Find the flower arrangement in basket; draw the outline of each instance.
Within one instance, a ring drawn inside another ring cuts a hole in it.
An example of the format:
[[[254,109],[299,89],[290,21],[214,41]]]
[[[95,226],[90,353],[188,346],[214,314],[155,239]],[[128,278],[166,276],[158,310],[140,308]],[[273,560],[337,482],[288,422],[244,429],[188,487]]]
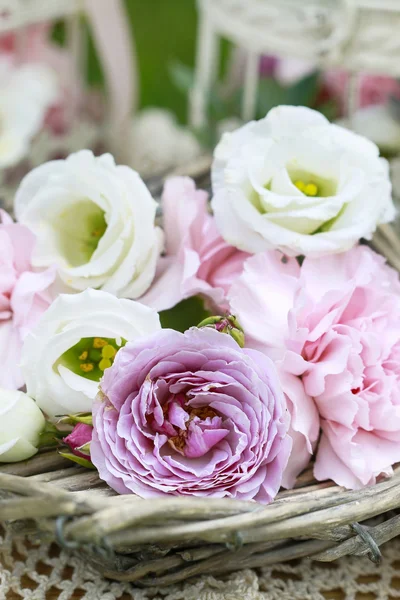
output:
[[[400,286],[397,272],[386,264],[384,258],[359,240],[369,240],[381,224],[382,248],[393,242],[388,224],[395,216],[387,165],[374,143],[327,121],[321,114],[307,108],[282,106],[271,110],[266,117],[223,135],[213,158],[211,212],[207,193],[186,176],[167,179],[161,197],[161,220],[156,219],[157,204],[136,171],[116,164],[110,154],[96,157],[88,150],[37,167],[23,179],[15,197],[15,222],[3,210],[0,231],[1,338],[2,342],[0,460],[4,464],[0,471],[0,517],[19,534],[32,530],[84,554],[109,577],[148,585],[172,583],[203,572],[216,573],[306,556],[328,561],[347,554],[368,554],[378,562],[380,545],[400,532],[400,517],[387,512],[400,506],[398,472],[394,466],[400,459]],[[199,325],[186,328],[185,301],[197,295],[205,304],[191,319]]]

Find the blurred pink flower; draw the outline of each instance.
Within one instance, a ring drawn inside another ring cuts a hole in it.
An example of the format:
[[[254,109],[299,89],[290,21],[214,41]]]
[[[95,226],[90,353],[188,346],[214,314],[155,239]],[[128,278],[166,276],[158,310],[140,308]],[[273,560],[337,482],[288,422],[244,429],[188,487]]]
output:
[[[31,256],[34,244],[34,237],[28,228],[19,224],[15,224],[6,212],[0,210],[0,359],[2,367],[0,374],[0,387],[7,389],[17,389],[23,386],[24,382],[19,365],[22,344],[25,337],[51,302],[51,297],[48,289],[55,279],[55,270],[51,268],[39,273],[32,271]]]
[[[316,443],[320,424],[322,433],[316,455],[314,474],[318,480],[331,479],[347,488],[355,488],[374,483],[379,474],[390,474],[392,465],[400,459],[400,286],[396,272],[384,264],[384,259],[365,246],[359,246],[348,252],[317,259],[305,259],[301,269],[292,259],[283,264],[273,252],[255,256],[247,261],[243,274],[231,290],[231,309],[238,317],[250,343],[274,359],[280,372],[282,385],[288,399],[292,417],[292,429],[295,433],[294,446],[285,483],[289,483],[304,465],[311,449]]]
[[[18,48],[17,33],[8,33],[0,37],[0,53],[13,59],[16,65],[31,63],[43,64],[51,68],[57,77],[60,90],[57,102],[49,109],[46,119],[46,123],[54,133],[61,134],[67,130],[71,123],[72,117],[78,109],[82,98],[81,83],[72,57],[67,50],[50,41],[51,24],[43,23],[28,27],[24,36],[23,44]]]
[[[399,95],[400,91],[400,86],[397,80],[387,76],[379,75],[360,74],[358,97],[358,107],[361,108],[373,105],[382,104],[386,103],[391,95]],[[347,89],[349,77],[347,72],[340,70],[329,70],[324,73],[324,82],[330,93],[336,97],[340,102],[342,110],[346,110],[347,104]]]
[[[200,294],[210,299],[212,303],[223,309],[228,307],[226,297],[232,283],[241,272],[248,255],[227,244],[219,234],[213,216],[208,212],[207,193],[202,190],[196,190],[195,183],[188,177],[173,177],[166,181],[162,198],[163,226],[166,238],[166,255],[160,258],[155,280],[151,288],[140,300],[159,311],[171,308],[183,299]]]

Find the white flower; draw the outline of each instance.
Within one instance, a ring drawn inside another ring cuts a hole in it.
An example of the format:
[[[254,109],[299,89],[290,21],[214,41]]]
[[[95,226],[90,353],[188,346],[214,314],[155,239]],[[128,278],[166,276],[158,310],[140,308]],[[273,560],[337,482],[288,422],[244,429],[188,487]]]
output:
[[[41,409],[50,417],[60,415],[91,411],[92,401],[98,392],[98,383],[105,369],[111,365],[118,349],[127,342],[159,330],[160,324],[157,312],[135,301],[117,298],[105,292],[89,289],[79,294],[60,295],[43,315],[38,324],[26,338],[22,352],[22,369],[28,393],[34,398]]]
[[[18,163],[28,152],[31,139],[42,127],[47,109],[58,98],[58,88],[54,72],[48,66],[36,64],[29,64],[18,67],[13,67],[9,59],[2,57],[0,61],[0,168],[10,167]]]
[[[113,157],[109,153],[96,158],[88,149],[69,155],[66,160],[51,161],[35,169],[24,178],[16,194],[15,211],[18,220],[29,227],[38,237],[33,259],[34,266],[43,267],[56,263],[62,280],[74,290],[83,290],[88,287],[99,288],[122,297],[136,298],[142,295],[151,284],[162,245],[162,231],[154,225],[156,204],[138,173],[125,166],[116,166]]]
[[[35,403],[33,399],[23,392],[0,389],[0,419],[1,423],[0,432],[0,462],[15,462],[28,459],[36,453],[40,434],[43,430],[45,425],[45,420],[43,414]]]
[[[302,107],[281,106],[270,111],[267,117],[257,122],[251,122],[234,132],[223,136],[215,151],[212,175],[214,196],[212,204],[219,229],[227,242],[243,250],[255,253],[274,248],[279,249],[289,255],[321,255],[339,252],[349,249],[361,238],[370,238],[378,225],[394,219],[394,212],[387,162],[379,157],[379,151],[375,144],[366,139],[329,122],[318,112]]]
[[[173,114],[163,109],[149,108],[140,112],[133,120],[131,142],[132,165],[144,176],[150,176],[156,173],[163,173],[189,162],[201,154],[202,150],[200,145],[195,136],[186,128],[178,125]]]

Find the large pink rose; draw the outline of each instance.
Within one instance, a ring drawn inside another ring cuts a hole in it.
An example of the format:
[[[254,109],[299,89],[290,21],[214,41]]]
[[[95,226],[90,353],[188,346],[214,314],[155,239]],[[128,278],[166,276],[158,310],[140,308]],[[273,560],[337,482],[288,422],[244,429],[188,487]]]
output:
[[[277,250],[253,256],[245,262],[243,273],[232,286],[229,296],[232,313],[237,315],[245,332],[246,344],[262,351],[272,358],[276,364],[291,416],[290,434],[293,440],[293,450],[283,478],[283,486],[292,487],[298,474],[307,466],[318,438],[320,429],[318,412],[313,400],[305,391],[302,379],[283,369],[283,360],[287,352],[286,343],[288,332],[288,315],[293,306],[299,283],[300,268],[296,258],[285,258]]]
[[[227,307],[226,295],[232,283],[241,272],[248,255],[227,244],[219,234],[213,216],[208,212],[207,195],[205,191],[196,189],[194,181],[187,177],[173,177],[166,181],[162,198],[163,224],[166,240],[166,254],[160,259],[155,280],[149,291],[141,298],[142,302],[158,310],[165,310],[172,307],[182,300],[198,294],[204,295],[216,305],[223,308]]]
[[[33,272],[31,262],[31,256],[35,238],[28,228],[19,224],[15,224],[6,212],[0,210],[0,359],[2,367],[0,371],[0,387],[7,389],[17,389],[23,386],[24,382],[19,365],[22,345],[24,338],[50,304],[51,298],[48,289],[55,279],[55,272],[52,268],[40,273]]]
[[[251,349],[243,349],[227,334],[206,327],[200,329],[192,328],[184,333],[165,329],[127,345],[118,351],[113,365],[105,371],[93,409],[93,437],[90,448],[92,462],[97,467],[100,477],[120,494],[133,493],[146,498],[168,494],[207,497],[227,497],[268,503],[272,501],[279,489],[292,444],[287,432],[289,422],[286,405],[273,362],[261,353]]]
[[[232,307],[254,343],[275,359],[281,373],[284,389],[286,379],[296,383],[297,391],[293,388],[290,397],[293,417],[292,426],[297,436],[298,448],[308,451],[316,441],[315,430],[318,420],[309,403],[310,398],[318,412],[322,434],[317,451],[314,472],[317,479],[331,479],[347,488],[356,488],[373,483],[381,473],[390,474],[392,465],[400,459],[400,286],[396,272],[384,264],[384,259],[366,247],[360,246],[346,253],[318,259],[305,259],[300,270],[291,262],[281,263],[273,253],[256,256],[247,262],[244,273],[231,292]],[[298,455],[292,455],[290,477],[301,466]]]

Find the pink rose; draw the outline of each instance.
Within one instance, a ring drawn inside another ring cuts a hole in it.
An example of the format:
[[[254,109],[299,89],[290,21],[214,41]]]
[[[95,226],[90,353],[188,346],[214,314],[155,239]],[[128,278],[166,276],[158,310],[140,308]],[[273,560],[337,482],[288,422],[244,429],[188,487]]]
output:
[[[300,268],[296,258],[285,258],[277,250],[253,256],[245,262],[243,273],[233,285],[229,294],[231,310],[238,318],[245,333],[246,344],[264,352],[275,362],[291,416],[290,434],[293,440],[293,450],[282,482],[285,487],[292,487],[298,474],[307,466],[318,438],[320,428],[318,412],[312,399],[305,391],[300,378],[284,370],[282,364],[286,351],[286,339],[288,332],[288,315],[293,305],[299,282]]]
[[[91,458],[101,478],[120,494],[134,493],[146,499],[166,494],[220,498],[226,497],[270,503],[280,488],[283,473],[292,445],[287,433],[289,421],[285,402],[274,365],[264,354],[251,349],[242,349],[231,336],[206,327],[192,328],[183,334],[166,328],[119,349],[112,367],[105,371],[93,409],[93,438],[91,444]]]
[[[166,181],[162,198],[163,226],[166,238],[166,255],[160,259],[155,280],[149,291],[141,298],[142,302],[158,310],[165,310],[172,307],[182,300],[198,294],[204,295],[219,307],[227,308],[226,296],[232,283],[242,270],[244,262],[249,255],[227,244],[218,233],[213,216],[208,212],[207,193],[202,190],[196,190],[195,183],[188,177],[175,177]]]
[[[231,291],[232,308],[252,342],[276,361],[292,415],[292,427],[296,435],[294,446],[304,455],[316,441],[318,433],[318,415],[322,434],[316,454],[314,473],[318,480],[331,479],[347,488],[355,488],[374,483],[379,474],[391,474],[391,466],[400,459],[400,286],[396,272],[384,264],[384,259],[365,246],[359,246],[346,253],[315,259],[305,259],[301,269],[290,261],[284,264],[272,253],[256,256],[246,262],[245,271]],[[292,453],[287,479],[292,478],[302,465],[297,453]],[[313,412],[310,398],[318,413]]]
[[[22,345],[24,338],[50,304],[51,298],[48,289],[55,279],[55,270],[51,268],[38,274],[32,270],[31,257],[35,238],[28,228],[19,224],[15,224],[6,212],[0,211],[1,222],[0,227],[0,359],[2,367],[0,371],[0,387],[7,389],[17,389],[23,386],[24,382],[19,365]]]

